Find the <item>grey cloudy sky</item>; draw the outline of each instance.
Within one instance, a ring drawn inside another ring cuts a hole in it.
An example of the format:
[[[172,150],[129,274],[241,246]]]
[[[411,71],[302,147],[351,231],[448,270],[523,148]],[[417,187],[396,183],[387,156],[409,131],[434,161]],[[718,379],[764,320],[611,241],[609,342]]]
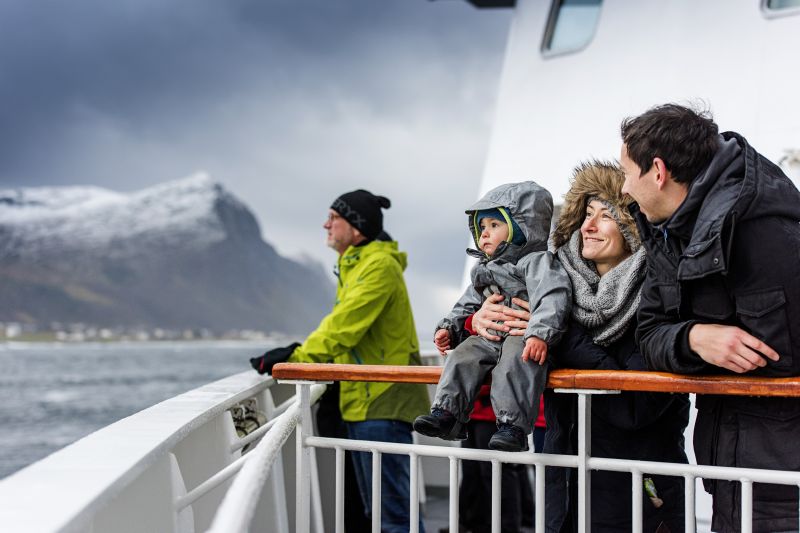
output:
[[[90,184],[127,192],[205,170],[251,207],[259,219],[265,239],[289,256],[305,255],[331,266],[336,256],[324,246],[322,223],[328,206],[339,193],[361,187],[390,197],[394,205],[386,214],[387,229],[410,255],[407,275],[419,330],[426,335],[459,293],[468,235],[463,210],[478,193],[511,10],[478,10],[461,0],[202,0],[6,0],[0,4],[0,187]]]

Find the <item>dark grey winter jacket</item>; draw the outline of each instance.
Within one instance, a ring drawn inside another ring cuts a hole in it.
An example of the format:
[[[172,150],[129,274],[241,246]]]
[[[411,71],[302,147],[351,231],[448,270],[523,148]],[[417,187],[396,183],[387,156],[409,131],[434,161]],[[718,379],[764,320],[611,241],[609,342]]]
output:
[[[696,323],[736,325],[767,343],[781,355],[778,362],[767,360],[767,365],[749,374],[765,376],[800,376],[800,193],[778,167],[759,154],[737,133],[723,133],[719,149],[708,168],[692,183],[685,201],[668,221],[656,227],[648,223],[635,204],[631,208],[648,254],[648,270],[642,293],[636,338],[650,368],[680,373],[729,373],[724,369],[707,364],[689,348],[688,331]],[[708,396],[698,396],[697,405],[699,411],[695,428],[695,447],[698,463],[800,471],[800,401],[794,399]],[[754,488],[754,531],[788,530],[797,528],[797,488],[758,484]],[[706,488],[715,496],[715,513],[712,528],[716,531],[738,531],[740,520],[740,483],[706,482]]]
[[[626,391],[616,395],[597,395],[592,399],[591,416],[591,453],[594,457],[687,463],[683,434],[689,419],[689,395]],[[606,347],[595,344],[589,332],[573,319],[553,358],[558,367],[605,370],[646,370],[645,362],[634,340],[635,321],[621,337]],[[628,473],[601,471],[591,472],[591,532],[596,533],[631,531],[632,503],[630,498],[620,497],[631,490],[631,477]],[[555,454],[578,454],[577,433],[578,424],[577,395],[556,393],[548,388],[544,394],[547,429],[543,452]],[[571,468],[546,468],[546,515],[547,531],[566,533],[577,530],[577,472]],[[656,508],[647,496],[642,501],[643,532],[655,532],[662,521],[672,533],[684,531],[684,480],[678,477],[644,474],[654,480],[656,491],[664,504]]]
[[[554,254],[547,251],[547,245],[553,208],[551,195],[548,191],[531,181],[502,185],[492,190],[467,210],[470,231],[477,246],[479,233],[475,231],[474,214],[478,211],[504,207],[522,231],[526,240],[525,244],[502,243],[491,258],[476,250],[468,250],[469,254],[480,259],[471,272],[471,285],[456,304],[450,314],[437,325],[437,329],[448,329],[454,345],[463,334],[466,319],[477,311],[486,298],[486,293],[498,290],[505,298],[505,304],[511,307],[511,298],[516,297],[530,303],[531,318],[524,339],[535,336],[547,342],[549,346],[556,344],[565,330],[570,313],[572,287],[569,277]]]

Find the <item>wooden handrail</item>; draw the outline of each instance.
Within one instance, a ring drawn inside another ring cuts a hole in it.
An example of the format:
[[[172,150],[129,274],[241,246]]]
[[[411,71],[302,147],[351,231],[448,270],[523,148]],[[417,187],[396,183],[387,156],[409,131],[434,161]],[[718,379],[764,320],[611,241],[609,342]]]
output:
[[[558,369],[550,372],[547,388],[614,390],[712,394],[748,396],[800,397],[800,377],[776,378],[731,375],[717,376],[684,375],[661,372]],[[273,368],[273,377],[283,380],[334,381],[361,381],[435,384],[439,382],[442,366],[402,366],[331,364],[281,363]]]

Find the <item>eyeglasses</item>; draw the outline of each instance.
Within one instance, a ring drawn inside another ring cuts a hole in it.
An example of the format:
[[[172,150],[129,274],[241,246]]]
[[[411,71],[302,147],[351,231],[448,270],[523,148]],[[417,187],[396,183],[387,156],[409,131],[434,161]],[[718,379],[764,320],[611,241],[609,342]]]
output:
[[[327,222],[329,223],[333,223],[333,222],[342,218],[340,214],[334,213],[329,213],[327,218]]]

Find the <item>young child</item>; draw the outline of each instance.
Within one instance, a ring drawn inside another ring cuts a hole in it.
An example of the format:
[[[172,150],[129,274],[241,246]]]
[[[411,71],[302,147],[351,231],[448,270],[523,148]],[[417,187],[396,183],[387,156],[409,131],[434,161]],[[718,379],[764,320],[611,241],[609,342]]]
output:
[[[467,250],[468,254],[478,257],[479,261],[471,271],[471,284],[449,315],[438,324],[434,342],[442,355],[451,347],[455,348],[446,359],[430,414],[417,417],[413,428],[421,434],[451,440],[466,439],[465,425],[469,418],[475,397],[487,374],[492,371],[491,401],[497,420],[498,429],[489,441],[489,448],[506,451],[528,450],[527,438],[537,417],[539,398],[546,384],[548,349],[557,343],[565,328],[570,314],[571,284],[566,272],[547,246],[553,207],[550,193],[532,181],[502,185],[489,192],[467,211],[470,231],[479,250]],[[530,303],[531,318],[524,336],[512,336],[502,332],[489,331],[500,337],[501,341],[491,341],[479,336],[471,336],[459,343],[466,335],[464,327],[466,319],[477,311],[485,298],[494,293],[503,294],[505,305],[512,307],[511,299],[517,297]]]

